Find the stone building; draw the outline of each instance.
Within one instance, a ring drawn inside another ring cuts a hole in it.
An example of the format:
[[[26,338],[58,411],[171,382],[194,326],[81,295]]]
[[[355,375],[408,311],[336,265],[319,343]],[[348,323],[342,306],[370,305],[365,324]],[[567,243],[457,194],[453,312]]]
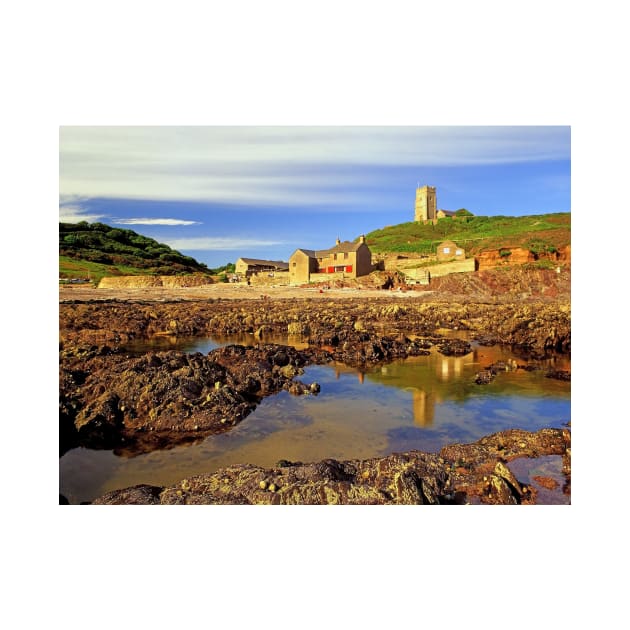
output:
[[[457,218],[456,211],[452,211],[441,209],[440,208],[437,212],[436,216],[438,219],[443,218]]]
[[[436,188],[426,185],[422,187],[418,187],[416,191],[415,208],[415,221],[426,221],[438,219],[437,218]]]
[[[235,265],[235,270],[238,275],[242,277],[250,277],[251,275],[263,272],[275,272],[288,271],[289,265],[287,262],[279,261],[274,261],[246,258],[239,258]]]
[[[312,280],[324,280],[336,277],[347,278],[355,278],[369,274],[372,270],[372,264],[371,253],[365,241],[365,237],[361,236],[358,242],[354,243],[348,241],[342,242],[338,239],[335,246],[326,250],[311,250],[300,248],[293,253],[289,260],[290,284],[299,284],[306,283]]]
[[[464,249],[456,245],[453,241],[448,240],[439,244],[437,248],[437,254],[436,252],[437,261],[458,260],[463,260],[466,258]]]

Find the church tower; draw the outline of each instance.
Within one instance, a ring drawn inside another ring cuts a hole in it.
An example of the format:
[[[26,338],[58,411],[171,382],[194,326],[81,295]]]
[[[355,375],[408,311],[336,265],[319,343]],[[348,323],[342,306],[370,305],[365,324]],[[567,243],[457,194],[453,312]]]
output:
[[[421,221],[434,220],[437,218],[436,195],[436,188],[425,185],[422,187],[418,187],[416,191],[415,208],[415,221]]]

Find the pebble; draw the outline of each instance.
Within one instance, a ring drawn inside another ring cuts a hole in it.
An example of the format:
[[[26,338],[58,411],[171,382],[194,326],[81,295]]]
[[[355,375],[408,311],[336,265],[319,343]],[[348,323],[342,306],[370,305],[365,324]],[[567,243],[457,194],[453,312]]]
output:
[[[265,482],[264,480],[259,483],[259,487],[263,490],[266,490],[268,485],[266,481]]]

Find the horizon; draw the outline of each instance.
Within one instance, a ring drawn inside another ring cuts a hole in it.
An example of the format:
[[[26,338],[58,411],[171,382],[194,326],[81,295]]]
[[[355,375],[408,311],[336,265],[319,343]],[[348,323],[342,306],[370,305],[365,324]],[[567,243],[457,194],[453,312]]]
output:
[[[416,186],[436,186],[438,208],[448,210],[467,209],[477,216],[517,216],[570,212],[570,127],[474,127],[60,127],[60,222],[97,222],[130,229],[163,243],[213,269],[242,257],[286,261],[296,248],[327,249],[338,239],[350,241],[382,227],[413,221]]]

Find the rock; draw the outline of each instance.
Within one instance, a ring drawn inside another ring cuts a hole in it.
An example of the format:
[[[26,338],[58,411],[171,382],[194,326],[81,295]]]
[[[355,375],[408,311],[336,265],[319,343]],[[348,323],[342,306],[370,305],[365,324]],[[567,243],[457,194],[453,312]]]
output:
[[[459,339],[449,339],[441,342],[438,346],[438,352],[446,356],[462,356],[471,352],[472,348],[469,342]]]
[[[164,488],[142,484],[136,486],[108,493],[92,502],[93,505],[149,505],[161,503],[161,494]]]
[[[521,485],[513,474],[506,465],[498,461],[494,469],[494,474],[500,477],[506,481],[509,485],[514,494],[521,498],[523,493],[522,490]]]
[[[341,461],[330,459],[308,464],[283,460],[272,470],[246,464],[236,465],[163,488],[139,486],[109,493],[95,502],[100,504],[133,503],[192,504],[249,504],[253,503],[282,504],[449,504],[476,503],[517,505],[535,502],[536,493],[523,488],[504,461],[497,459],[498,446],[503,445],[501,451],[506,457],[525,456],[523,451],[512,451],[520,443],[525,443],[540,455],[561,453],[565,461],[569,448],[561,430],[545,429],[535,433],[513,430],[488,436],[471,444],[447,446],[438,454],[413,451],[369,459]]]
[[[545,375],[546,377],[569,382],[571,381],[571,374],[569,371],[559,370],[549,370]]]
[[[496,373],[491,369],[485,369],[478,372],[475,377],[475,384],[488,384],[494,380]]]

